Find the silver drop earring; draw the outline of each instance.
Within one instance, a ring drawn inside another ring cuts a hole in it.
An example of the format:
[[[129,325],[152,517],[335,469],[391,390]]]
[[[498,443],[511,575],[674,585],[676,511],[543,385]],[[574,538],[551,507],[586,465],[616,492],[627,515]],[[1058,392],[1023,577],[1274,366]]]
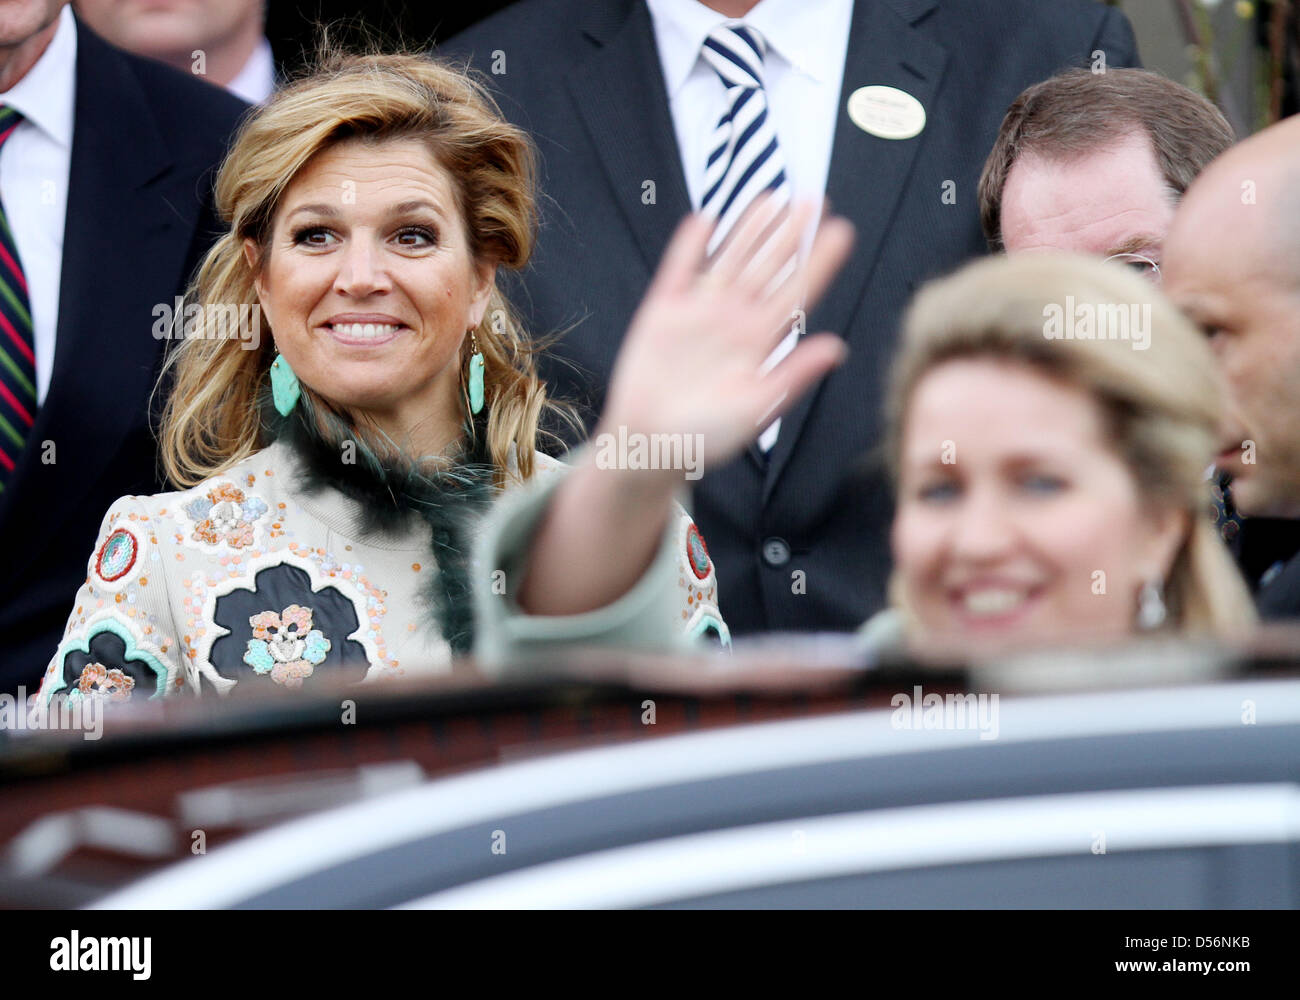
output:
[[[1139,595],[1137,618],[1137,625],[1140,630],[1147,631],[1157,629],[1165,622],[1167,615],[1167,610],[1163,597],[1163,589],[1162,582],[1158,580],[1150,580],[1142,586]]]

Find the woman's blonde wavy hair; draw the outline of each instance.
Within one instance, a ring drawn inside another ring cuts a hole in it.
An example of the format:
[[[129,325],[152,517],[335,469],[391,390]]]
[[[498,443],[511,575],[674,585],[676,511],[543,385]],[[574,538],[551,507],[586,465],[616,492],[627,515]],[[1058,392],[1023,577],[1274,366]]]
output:
[[[522,269],[531,255],[535,225],[535,154],[526,134],[506,121],[485,89],[462,70],[420,54],[351,54],[327,50],[310,72],[281,90],[242,124],[216,180],[216,208],[228,228],[206,256],[185,299],[189,304],[255,305],[254,272],[242,251],[245,239],[255,240],[265,261],[275,214],[288,185],[313,158],[340,141],[414,139],[424,142],[454,183],[473,259],[511,269]],[[269,337],[250,350],[244,340],[204,328],[209,310],[201,309],[168,359],[159,384],[173,383],[160,420],[160,461],[169,479],[185,487],[227,470],[267,444],[259,407],[275,350]],[[503,482],[513,444],[519,478],[530,477],[544,415],[572,423],[572,409],[549,400],[533,361],[537,351],[505,297],[494,286],[483,320],[473,333],[484,358],[487,450]],[[358,421],[303,385],[315,412],[335,413],[356,427]],[[375,428],[357,427],[359,436],[380,454],[393,455],[392,443],[377,439]],[[461,383],[467,412],[468,336],[461,356]]]
[[[905,317],[901,348],[892,371],[888,408],[887,458],[896,483],[907,408],[918,383],[929,371],[949,360],[990,357],[1024,364],[1087,393],[1098,404],[1109,443],[1128,468],[1144,502],[1187,512],[1190,526],[1176,554],[1164,588],[1168,626],[1186,632],[1225,638],[1246,632],[1257,618],[1248,591],[1208,515],[1210,496],[1204,473],[1216,453],[1223,396],[1213,359],[1204,338],[1150,282],[1115,263],[1063,253],[1037,252],[983,259],[923,288]],[[1094,307],[1098,339],[1048,338],[1050,305],[1069,313],[1070,303]],[[1132,327],[1121,328],[1120,312],[1108,307],[1150,309],[1147,347],[1138,350]],[[897,606],[902,592],[896,577],[889,588]]]

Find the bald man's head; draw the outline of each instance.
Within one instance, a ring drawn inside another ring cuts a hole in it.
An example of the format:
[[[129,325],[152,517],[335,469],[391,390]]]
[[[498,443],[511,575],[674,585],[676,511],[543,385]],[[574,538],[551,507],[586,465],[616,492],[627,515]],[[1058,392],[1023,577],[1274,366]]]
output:
[[[1163,269],[1165,290],[1208,334],[1230,389],[1230,415],[1218,464],[1234,476],[1233,497],[1241,511],[1254,516],[1300,517],[1300,120],[1291,119],[1258,134],[1223,154],[1192,184],[1177,211],[1166,241]]]

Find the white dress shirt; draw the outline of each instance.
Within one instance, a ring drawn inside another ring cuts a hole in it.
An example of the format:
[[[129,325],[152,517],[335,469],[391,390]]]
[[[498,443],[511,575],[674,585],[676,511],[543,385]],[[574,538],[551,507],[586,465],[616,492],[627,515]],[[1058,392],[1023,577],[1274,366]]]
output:
[[[767,46],[763,70],[769,113],[782,154],[794,201],[822,201],[826,190],[854,0],[761,0],[741,21],[761,33]],[[711,30],[732,20],[696,0],[646,0],[651,15],[685,180],[692,207],[698,211],[703,197],[705,170],[715,126],[728,107],[725,86],[700,52]],[[770,368],[796,346],[797,334],[792,332],[767,361]],[[758,443],[768,451],[779,433],[779,419],[768,426]],[[817,225],[814,219],[804,242],[806,253]]]
[[[62,9],[55,35],[33,68],[8,91],[0,95],[0,101],[22,114],[23,119],[0,151],[0,194],[27,281],[33,328],[38,406],[45,402],[54,362],[75,103],[76,26],[69,6]]]
[[[762,0],[741,20],[761,33],[768,46],[763,68],[769,111],[785,161],[795,200],[819,200],[824,196],[837,114],[853,6],[852,0]],[[704,191],[705,167],[715,126],[727,108],[725,86],[700,54],[708,32],[730,20],[697,0],[648,0],[691,205],[698,211]]]
[[[272,50],[268,40],[263,36],[247,61],[236,76],[231,80],[226,89],[249,103],[256,105],[264,103],[271,95],[275,87],[275,69]]]

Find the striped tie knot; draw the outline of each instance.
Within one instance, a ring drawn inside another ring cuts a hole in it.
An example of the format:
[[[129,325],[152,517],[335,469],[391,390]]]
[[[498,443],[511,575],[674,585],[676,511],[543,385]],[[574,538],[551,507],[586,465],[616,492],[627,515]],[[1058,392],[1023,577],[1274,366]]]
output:
[[[760,33],[738,21],[716,27],[707,37],[701,50],[704,58],[717,73],[727,91],[723,112],[714,128],[706,162],[701,210],[718,220],[707,250],[711,256],[720,246],[743,213],[761,193],[770,192],[779,204],[789,204],[791,191],[775,130],[769,116],[768,101],[762,78],[763,62],[767,45]]]
[[[754,89],[763,87],[762,71],[766,48],[765,40],[759,32],[739,22],[720,25],[711,31],[704,42],[703,55],[728,88],[735,86]]]

